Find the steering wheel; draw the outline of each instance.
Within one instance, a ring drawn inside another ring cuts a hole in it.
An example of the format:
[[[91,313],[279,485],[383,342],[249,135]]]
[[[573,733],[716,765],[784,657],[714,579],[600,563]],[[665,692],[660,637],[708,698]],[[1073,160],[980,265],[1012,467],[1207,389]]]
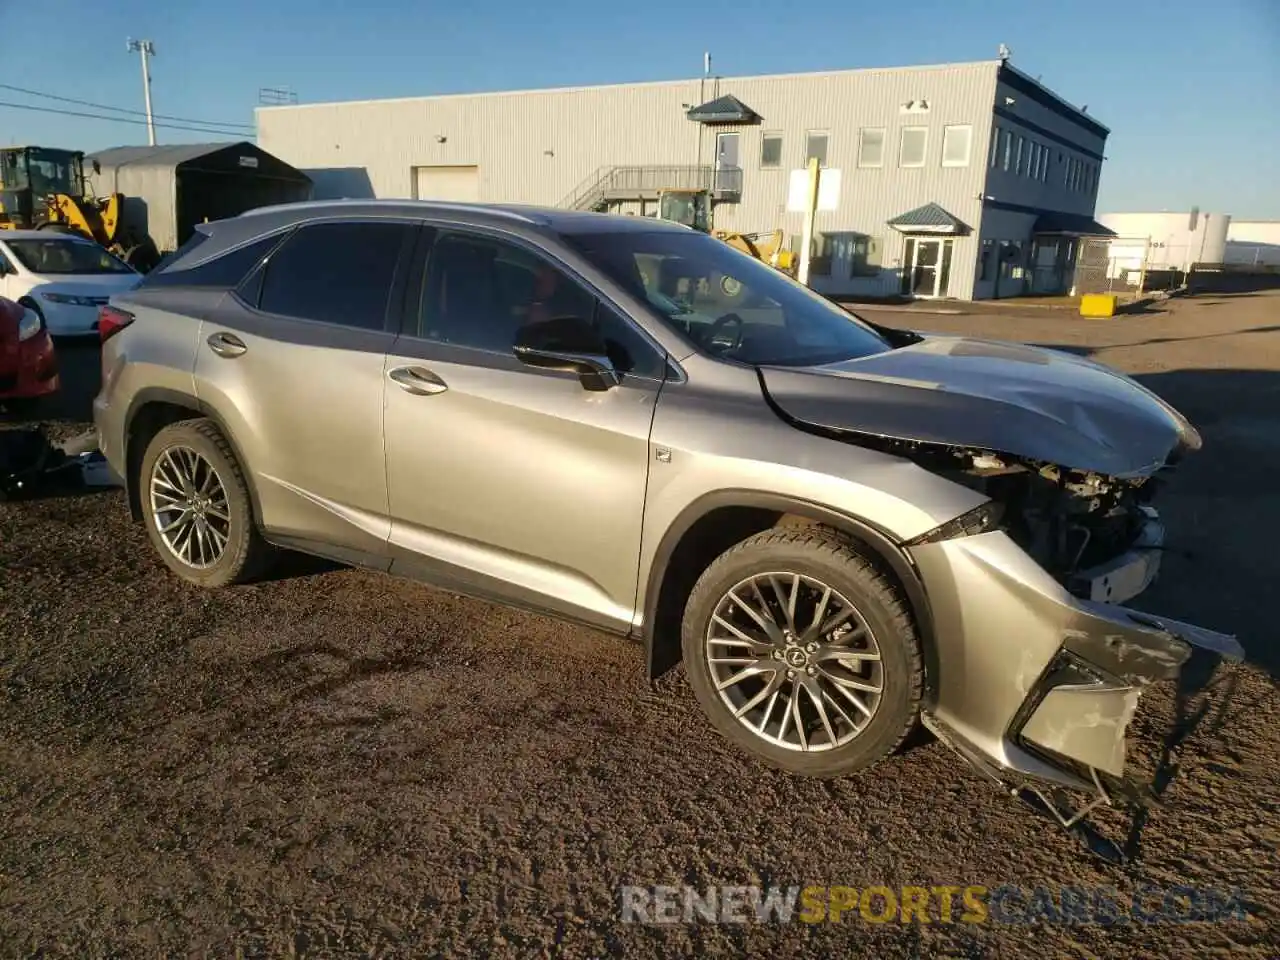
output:
[[[703,338],[703,344],[709,349],[720,348],[720,352],[729,352],[740,347],[745,326],[744,320],[735,312],[729,312],[716,319],[707,331]],[[736,327],[731,338],[723,332],[730,326]]]

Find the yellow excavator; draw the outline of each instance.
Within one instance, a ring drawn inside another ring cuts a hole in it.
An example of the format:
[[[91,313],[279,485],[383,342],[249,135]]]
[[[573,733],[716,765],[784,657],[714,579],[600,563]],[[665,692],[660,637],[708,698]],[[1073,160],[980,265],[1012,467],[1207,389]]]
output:
[[[121,195],[117,193],[104,198],[86,196],[83,152],[35,146],[0,148],[0,229],[30,229],[77,233],[95,241],[123,259],[129,259],[133,247],[125,243],[120,231]]]

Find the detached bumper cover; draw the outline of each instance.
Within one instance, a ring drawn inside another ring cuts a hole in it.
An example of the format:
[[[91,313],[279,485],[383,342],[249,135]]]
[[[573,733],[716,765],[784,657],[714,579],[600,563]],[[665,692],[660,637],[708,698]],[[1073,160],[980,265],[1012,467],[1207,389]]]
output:
[[[1238,661],[1244,652],[1233,637],[1177,621],[1071,595],[1002,532],[996,531],[911,548],[933,608],[936,644],[936,688],[924,721],[959,752],[1000,780],[1011,774],[1078,789],[1091,789],[1094,770],[1118,779],[1124,775],[1125,733],[1147,684],[1175,678],[1195,650]]]

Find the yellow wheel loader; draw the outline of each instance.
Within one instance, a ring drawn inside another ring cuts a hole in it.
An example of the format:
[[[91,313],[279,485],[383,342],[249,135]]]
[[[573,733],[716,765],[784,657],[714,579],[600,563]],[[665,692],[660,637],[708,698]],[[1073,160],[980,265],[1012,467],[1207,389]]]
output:
[[[134,243],[119,229],[122,197],[118,192],[101,199],[86,195],[82,152],[29,146],[0,148],[0,229],[37,229],[80,234],[98,243],[130,264],[146,255],[145,243]]]
[[[708,190],[671,189],[659,192],[658,218],[684,224],[692,229],[709,233],[733,247],[791,276],[795,277],[798,258],[790,249],[786,248],[783,229],[760,233],[742,233],[711,229],[710,222],[711,197]],[[736,279],[727,276],[721,279],[722,293],[733,298],[741,291],[741,285]]]

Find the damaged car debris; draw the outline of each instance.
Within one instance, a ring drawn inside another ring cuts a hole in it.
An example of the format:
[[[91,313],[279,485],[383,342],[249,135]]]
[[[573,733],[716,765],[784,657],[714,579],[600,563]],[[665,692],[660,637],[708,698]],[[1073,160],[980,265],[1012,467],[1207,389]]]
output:
[[[0,430],[0,501],[28,499],[50,493],[119,485],[106,460],[96,448],[96,434],[91,431],[55,445],[39,426]]]
[[[299,549],[634,636],[645,644],[651,678],[682,662],[703,710],[720,733],[765,763],[807,777],[847,776],[889,757],[918,722],[1009,790],[1085,792],[1080,810],[1054,808],[1072,826],[1095,805],[1142,795],[1126,781],[1126,735],[1144,688],[1167,679],[1196,651],[1239,660],[1234,638],[1122,607],[1158,575],[1166,535],[1155,504],[1170,470],[1202,441],[1187,419],[1135,381],[1086,358],[1017,344],[891,330],[866,323],[778,272],[707,235],[651,220],[525,208],[373,201],[278,206],[200,227],[187,247],[103,309],[103,385],[94,413],[104,455],[127,483],[129,507],[174,575],[206,588],[244,581],[269,564],[275,548]],[[360,255],[358,290],[322,269],[336,250]]]

